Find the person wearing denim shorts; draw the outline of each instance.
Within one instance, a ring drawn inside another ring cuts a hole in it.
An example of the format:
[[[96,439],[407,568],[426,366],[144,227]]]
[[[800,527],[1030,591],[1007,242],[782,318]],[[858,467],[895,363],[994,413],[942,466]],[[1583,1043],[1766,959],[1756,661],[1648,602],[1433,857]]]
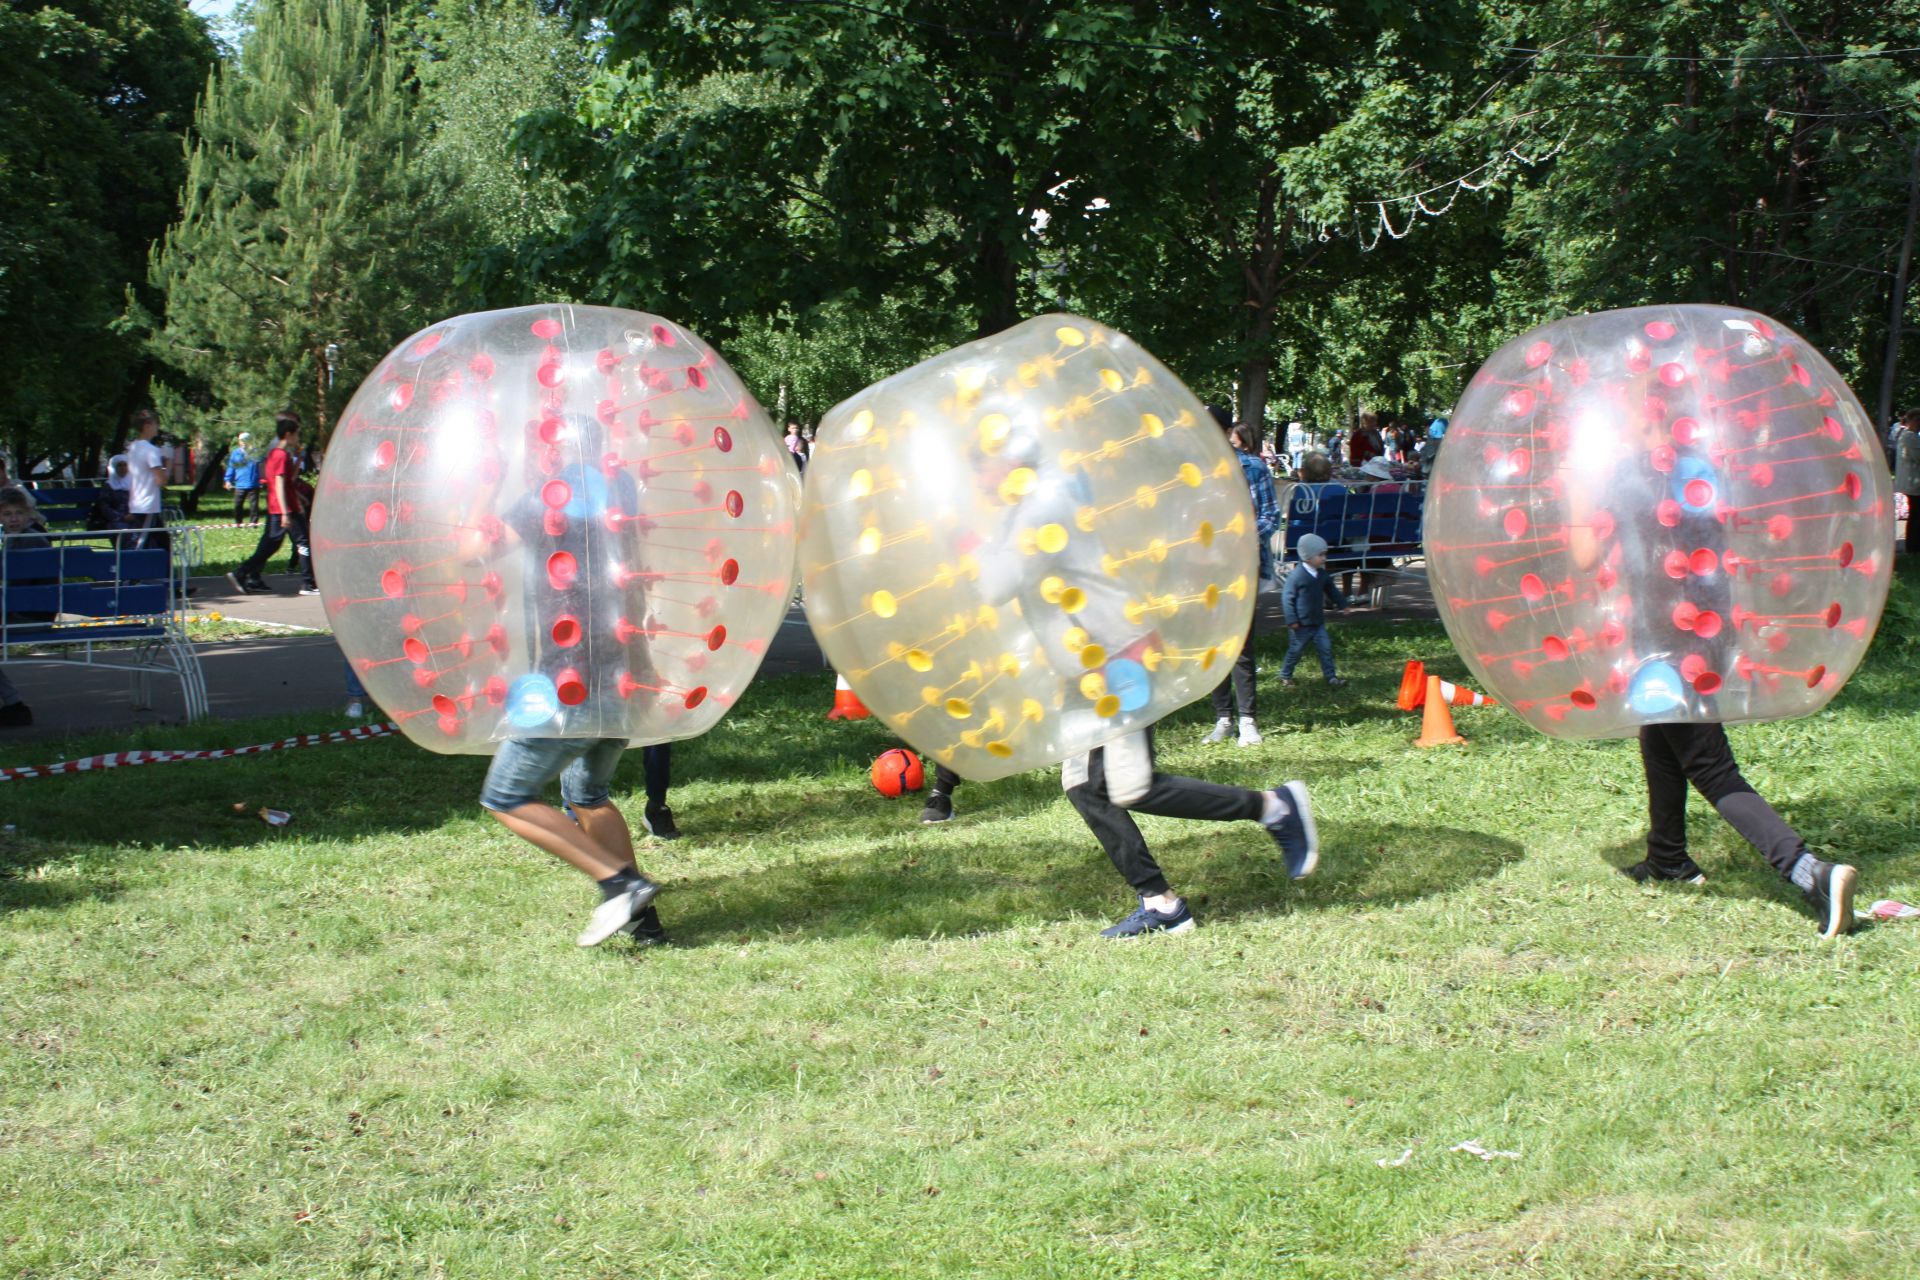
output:
[[[503,742],[492,761],[479,800],[508,830],[595,879],[604,896],[576,943],[591,948],[640,922],[660,887],[636,869],[630,827],[609,794],[609,783],[628,744],[624,739],[590,738],[511,738]],[[541,797],[554,778],[560,779],[562,798],[574,817],[546,803]]]

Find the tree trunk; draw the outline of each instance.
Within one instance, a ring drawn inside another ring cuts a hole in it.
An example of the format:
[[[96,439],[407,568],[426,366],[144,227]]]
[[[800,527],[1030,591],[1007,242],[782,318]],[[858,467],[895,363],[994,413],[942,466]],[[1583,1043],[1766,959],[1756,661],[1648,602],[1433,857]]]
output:
[[[1891,290],[1888,332],[1882,371],[1875,428],[1883,434],[1892,418],[1900,346],[1903,336],[1908,280],[1915,241],[1916,223],[1920,218],[1920,143],[1916,143],[1911,153],[1909,172],[1909,184],[1904,232]]]

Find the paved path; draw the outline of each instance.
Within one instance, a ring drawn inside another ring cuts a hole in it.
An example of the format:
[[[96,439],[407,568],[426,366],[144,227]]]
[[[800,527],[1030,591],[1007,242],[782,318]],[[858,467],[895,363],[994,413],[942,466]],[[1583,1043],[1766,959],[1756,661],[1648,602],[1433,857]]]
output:
[[[344,724],[345,696],[342,659],[330,635],[290,630],[327,627],[319,598],[298,596],[296,577],[270,577],[274,595],[241,596],[222,578],[195,579],[194,611],[287,627],[289,634],[197,644],[215,722],[297,712],[315,712]],[[0,744],[57,739],[76,733],[134,726],[179,724],[185,716],[178,684],[156,675],[152,680],[153,708],[136,711],[129,706],[130,677],[119,671],[78,666],[13,663],[7,672],[34,711],[33,728],[0,730]],[[760,670],[769,675],[822,671],[825,664],[800,607],[794,608],[783,623]],[[1382,608],[1357,611],[1351,618],[1400,622],[1431,619],[1436,615],[1423,576],[1398,580],[1388,588]],[[1280,629],[1278,594],[1261,597],[1258,628],[1263,632]],[[230,746],[216,727],[208,727],[208,741]]]

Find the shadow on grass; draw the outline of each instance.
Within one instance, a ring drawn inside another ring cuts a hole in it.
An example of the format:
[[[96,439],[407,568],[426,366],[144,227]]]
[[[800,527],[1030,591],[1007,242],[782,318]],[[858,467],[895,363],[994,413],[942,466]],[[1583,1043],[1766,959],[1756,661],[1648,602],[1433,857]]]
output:
[[[743,941],[767,935],[819,937],[862,935],[891,938],[971,935],[1083,916],[1118,917],[1131,907],[1131,897],[1090,834],[1080,830],[1070,845],[986,841],[977,832],[947,827],[901,836],[853,856],[799,861],[748,873],[692,877],[675,883],[661,900],[663,917],[682,945]],[[1518,843],[1477,832],[1394,824],[1322,822],[1323,857],[1319,873],[1305,881],[1290,881],[1268,837],[1252,824],[1181,824],[1182,836],[1156,841],[1156,857],[1206,920],[1405,903],[1491,875],[1524,853]],[[1148,832],[1165,834],[1166,819]]]

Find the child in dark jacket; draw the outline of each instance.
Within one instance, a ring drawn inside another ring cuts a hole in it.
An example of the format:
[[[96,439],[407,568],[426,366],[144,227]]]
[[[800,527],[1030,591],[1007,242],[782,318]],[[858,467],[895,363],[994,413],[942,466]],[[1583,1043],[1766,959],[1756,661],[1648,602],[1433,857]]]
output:
[[[1299,562],[1287,577],[1282,590],[1283,619],[1290,629],[1289,647],[1282,666],[1281,685],[1292,686],[1294,670],[1309,643],[1315,646],[1324,676],[1329,686],[1339,688],[1348,683],[1336,674],[1331,638],[1325,624],[1325,605],[1329,600],[1338,608],[1347,608],[1349,602],[1326,569],[1328,545],[1323,537],[1307,533],[1298,541]]]

